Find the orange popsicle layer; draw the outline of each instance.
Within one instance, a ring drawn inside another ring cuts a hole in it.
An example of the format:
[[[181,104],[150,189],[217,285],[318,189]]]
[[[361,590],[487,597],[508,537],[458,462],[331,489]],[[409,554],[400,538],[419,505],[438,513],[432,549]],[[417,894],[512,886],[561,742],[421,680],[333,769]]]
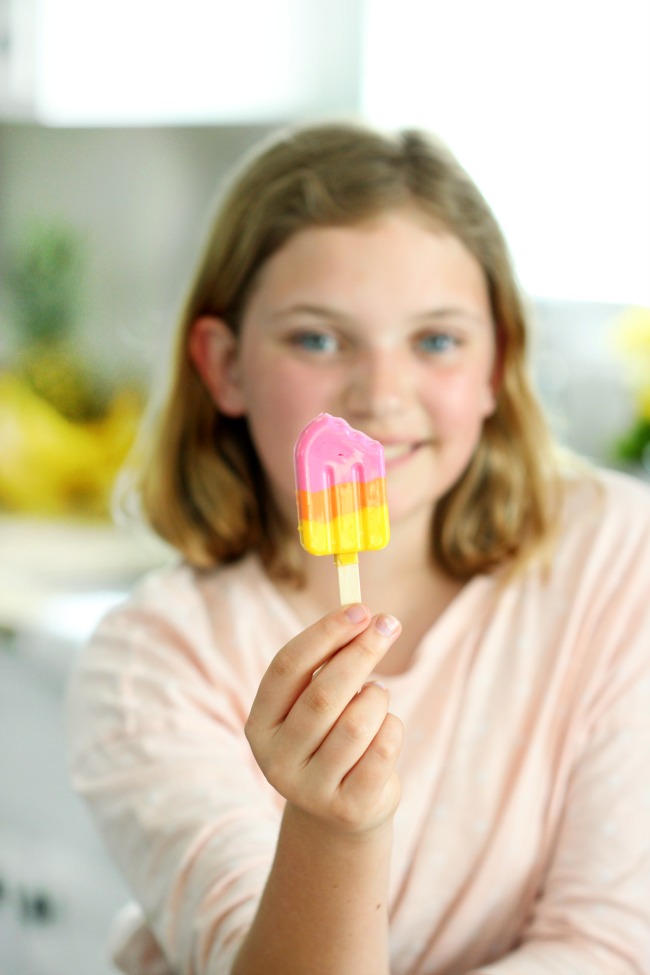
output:
[[[303,545],[311,554],[350,553],[383,548],[387,544],[389,530],[384,478],[380,477],[367,482],[362,481],[346,482],[334,485],[324,490],[313,492],[302,490],[297,491],[300,536]]]

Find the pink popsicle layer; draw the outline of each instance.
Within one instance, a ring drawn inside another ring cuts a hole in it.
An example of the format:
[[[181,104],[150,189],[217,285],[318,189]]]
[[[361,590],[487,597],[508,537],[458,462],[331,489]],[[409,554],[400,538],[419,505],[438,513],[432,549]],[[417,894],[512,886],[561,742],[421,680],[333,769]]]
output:
[[[351,427],[342,419],[323,412],[308,424],[299,437],[295,449],[295,466],[300,535],[303,546],[313,554],[345,554],[382,548],[389,541],[389,529],[385,490],[385,465],[382,445]]]

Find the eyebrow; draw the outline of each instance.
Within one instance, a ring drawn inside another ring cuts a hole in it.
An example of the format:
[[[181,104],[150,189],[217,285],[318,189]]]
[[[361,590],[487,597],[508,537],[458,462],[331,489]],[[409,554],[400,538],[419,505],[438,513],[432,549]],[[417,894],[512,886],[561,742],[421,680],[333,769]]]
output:
[[[351,317],[344,312],[328,306],[308,303],[299,303],[277,311],[273,316],[274,319],[281,320],[295,315],[304,314],[335,321],[346,321]],[[450,305],[425,310],[412,316],[412,320],[418,322],[425,322],[433,320],[443,320],[451,318],[460,318],[480,323],[486,322],[482,314],[457,306]]]
[[[472,321],[478,323],[484,323],[486,320],[485,315],[460,306],[444,306],[439,308],[434,308],[415,315],[413,320],[420,321],[443,320],[457,318]],[[491,315],[489,320],[491,321]]]
[[[273,314],[273,319],[283,319],[298,314],[307,314],[316,317],[343,320],[349,317],[344,313],[330,307],[307,303],[299,303],[288,307],[281,309]]]

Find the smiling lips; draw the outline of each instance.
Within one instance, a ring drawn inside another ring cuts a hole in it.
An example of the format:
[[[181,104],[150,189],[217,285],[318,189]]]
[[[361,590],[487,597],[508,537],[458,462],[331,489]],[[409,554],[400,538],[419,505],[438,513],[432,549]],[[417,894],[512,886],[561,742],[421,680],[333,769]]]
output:
[[[399,461],[414,453],[425,444],[425,441],[418,441],[416,442],[383,444],[384,450],[384,455],[386,463],[390,465]]]

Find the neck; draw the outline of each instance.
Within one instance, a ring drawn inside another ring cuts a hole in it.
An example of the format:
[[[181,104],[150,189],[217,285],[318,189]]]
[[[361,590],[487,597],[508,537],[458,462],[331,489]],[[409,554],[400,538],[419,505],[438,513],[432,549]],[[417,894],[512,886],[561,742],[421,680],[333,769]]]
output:
[[[393,654],[393,662],[385,661],[394,673],[407,666],[410,655],[422,636],[462,587],[462,583],[450,578],[433,560],[430,549],[430,527],[420,519],[418,524],[401,523],[394,526],[389,546],[385,550],[359,553],[359,568],[362,600],[373,613],[388,612],[398,617],[402,622],[403,632]],[[306,626],[333,609],[339,602],[337,571],[332,556],[314,557],[301,550],[302,567],[306,578],[306,587],[296,590],[280,584],[282,593]]]

